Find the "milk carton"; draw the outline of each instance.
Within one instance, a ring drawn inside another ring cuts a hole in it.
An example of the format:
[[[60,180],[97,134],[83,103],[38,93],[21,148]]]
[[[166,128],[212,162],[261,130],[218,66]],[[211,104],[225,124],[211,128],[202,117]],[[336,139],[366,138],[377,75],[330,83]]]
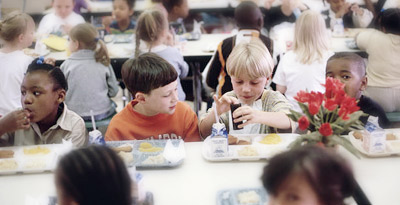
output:
[[[226,157],[229,155],[228,150],[228,137],[226,128],[224,124],[222,123],[214,123],[212,127],[212,132],[210,136],[209,144],[210,148],[211,156],[216,158],[221,157]]]
[[[385,152],[386,148],[386,138],[385,131],[381,128],[378,126],[377,119],[376,120],[372,119],[367,122],[365,126],[366,130],[363,139],[363,146],[366,151],[371,154]]]

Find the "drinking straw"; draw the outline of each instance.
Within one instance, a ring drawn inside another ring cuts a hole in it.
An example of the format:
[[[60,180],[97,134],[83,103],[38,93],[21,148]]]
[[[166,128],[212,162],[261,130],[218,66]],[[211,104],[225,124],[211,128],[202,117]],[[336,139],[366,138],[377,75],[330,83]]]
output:
[[[90,110],[91,118],[93,129],[94,130],[96,130],[96,124],[94,119],[93,110]]]
[[[217,124],[219,122],[219,118],[217,112],[216,104],[214,101],[213,106],[213,108],[216,122]]]

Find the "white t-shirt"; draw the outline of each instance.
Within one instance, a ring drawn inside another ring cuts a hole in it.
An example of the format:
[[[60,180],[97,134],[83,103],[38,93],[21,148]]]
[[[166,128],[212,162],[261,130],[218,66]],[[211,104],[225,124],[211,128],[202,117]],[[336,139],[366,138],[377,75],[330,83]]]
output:
[[[21,93],[20,88],[25,74],[29,64],[33,61],[33,58],[24,54],[23,51],[18,50],[10,53],[4,53],[0,52],[0,106],[0,115],[4,115],[16,109],[21,107]]]
[[[297,61],[297,55],[292,51],[288,51],[282,58],[279,64],[274,77],[272,81],[278,85],[285,86],[287,87],[285,94],[288,100],[293,106],[294,110],[301,112],[301,110],[294,98],[300,90],[309,91],[317,91],[324,93],[326,88],[321,84],[325,84],[326,64],[329,57],[333,55],[333,52],[326,52],[323,59],[321,63],[317,61],[310,64],[303,64]]]
[[[40,22],[39,26],[37,30],[37,34],[42,34],[57,33],[59,32],[64,33],[63,30],[63,26],[65,25],[69,25],[74,26],[81,23],[85,23],[85,22],[84,18],[80,15],[73,12],[67,17],[68,18],[63,19],[58,16],[55,15],[55,13],[50,13],[44,16]]]

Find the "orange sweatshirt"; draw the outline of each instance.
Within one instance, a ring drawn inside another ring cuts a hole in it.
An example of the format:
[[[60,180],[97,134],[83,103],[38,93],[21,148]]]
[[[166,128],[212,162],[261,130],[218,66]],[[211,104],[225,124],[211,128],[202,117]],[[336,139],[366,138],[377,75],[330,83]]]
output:
[[[108,127],[105,137],[105,141],[133,140],[156,139],[182,139],[186,142],[197,141],[201,140],[198,127],[198,118],[194,112],[186,103],[182,102],[177,103],[175,112],[171,115],[167,114],[160,114],[153,116],[145,116],[133,110],[133,107],[139,102],[133,100],[120,112],[113,117]]]

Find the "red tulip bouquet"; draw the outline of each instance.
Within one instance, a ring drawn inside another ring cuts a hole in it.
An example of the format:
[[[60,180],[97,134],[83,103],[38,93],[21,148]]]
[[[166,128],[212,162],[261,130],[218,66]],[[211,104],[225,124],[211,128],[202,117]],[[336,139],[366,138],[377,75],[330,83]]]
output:
[[[305,144],[315,144],[327,147],[334,147],[339,144],[358,157],[358,151],[356,150],[348,139],[341,137],[342,133],[357,129],[363,129],[362,122],[358,119],[364,114],[357,105],[356,99],[348,96],[347,95],[344,90],[344,85],[339,80],[327,77],[325,86],[326,90],[325,94],[318,92],[313,92],[299,91],[294,98],[298,103],[303,112],[302,114],[292,110],[288,116],[293,120],[297,122],[300,130],[308,130],[307,134],[304,134],[298,137],[294,142],[289,145],[290,148],[296,147]]]

